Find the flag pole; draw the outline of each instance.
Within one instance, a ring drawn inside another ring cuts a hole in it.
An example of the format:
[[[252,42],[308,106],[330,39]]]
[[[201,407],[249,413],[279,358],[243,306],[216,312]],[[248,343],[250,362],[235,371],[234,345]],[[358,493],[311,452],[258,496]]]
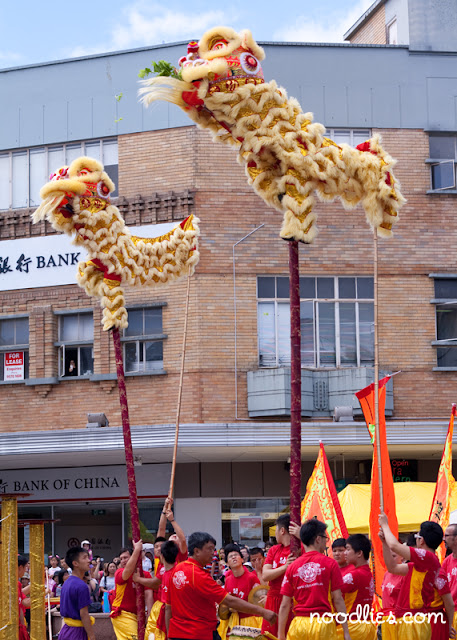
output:
[[[292,240],[289,244],[289,278],[290,312],[291,358],[291,432],[290,455],[290,520],[300,525],[301,487],[301,342],[300,319],[299,255],[298,241]],[[298,554],[299,548],[299,542],[295,537],[291,537],[291,552]]]
[[[379,427],[379,349],[378,304],[378,241],[377,230],[375,227],[373,234],[374,246],[374,333],[374,390],[375,412],[375,435],[377,455],[378,476],[380,495],[380,510],[384,512],[384,501],[382,475],[382,468],[381,453]]]

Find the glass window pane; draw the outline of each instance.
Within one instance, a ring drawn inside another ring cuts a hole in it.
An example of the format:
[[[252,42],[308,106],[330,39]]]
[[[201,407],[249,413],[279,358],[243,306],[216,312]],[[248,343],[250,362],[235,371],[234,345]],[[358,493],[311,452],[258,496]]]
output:
[[[58,147],[48,148],[48,173],[51,174],[56,172],[60,168],[65,165],[64,151],[63,146]]]
[[[258,305],[258,332],[259,354],[259,366],[276,366],[275,328],[274,306],[274,302],[260,302]]]
[[[374,299],[374,279],[371,277],[364,278],[360,277],[361,278],[357,278],[357,299]]]
[[[150,341],[144,343],[144,351],[145,355],[144,362],[144,370],[147,371],[161,369],[163,368],[163,341],[148,342]],[[139,346],[142,348],[143,344]]]
[[[162,308],[151,308],[144,310],[144,331],[146,335],[158,334],[162,333]]]
[[[100,141],[95,141],[97,142],[89,142],[85,143],[85,155],[89,157],[93,158],[100,162],[101,160],[101,156]]]
[[[275,298],[275,277],[258,277],[257,281],[258,283],[258,298]]]
[[[288,299],[289,297],[289,278],[287,277],[279,277],[275,280],[277,280],[277,298],[281,298]]]
[[[0,209],[5,210],[10,208],[10,159],[9,155],[0,155]]]
[[[397,31],[397,20],[395,20],[390,24],[388,25],[387,30],[387,44],[395,45],[398,44]]]
[[[15,320],[16,329],[15,344],[28,344],[29,340],[29,323],[28,318],[23,318]]]
[[[432,177],[432,189],[440,189],[451,188],[455,187],[455,166],[453,160],[448,162],[444,162],[438,165],[431,165]]]
[[[371,303],[359,303],[359,330],[360,352],[360,362],[361,366],[373,365],[374,361],[374,305]]]
[[[79,317],[79,340],[86,340],[93,341],[93,314],[80,314]]]
[[[457,348],[449,347],[443,348],[437,348],[437,367],[457,367]]]
[[[317,297],[321,299],[324,298],[334,298],[334,279],[327,277],[321,277],[317,279]]]
[[[429,157],[432,159],[456,159],[456,136],[437,136],[429,135]]]
[[[128,318],[129,326],[125,329],[124,334],[126,336],[139,336],[143,335],[143,309],[138,309],[136,310],[130,310],[128,313]]]
[[[104,165],[104,168],[107,174],[114,184],[115,188],[113,192],[111,192],[110,197],[114,198],[119,196],[118,195],[118,166],[117,164],[115,165]]]
[[[315,366],[315,358],[314,354],[315,350],[314,343],[314,304],[311,300],[307,302],[301,302],[300,307],[301,348],[301,355],[302,365],[307,366]]]
[[[353,133],[353,146],[355,147],[371,138],[371,131],[369,130],[354,130]]]
[[[28,185],[27,181],[28,177],[27,164],[27,156],[26,152],[22,152],[18,153],[13,153],[12,160],[13,201],[12,204],[13,208],[26,207],[28,202]]]
[[[78,314],[72,315],[65,315],[60,318],[60,340],[65,342],[74,341],[78,341]]]
[[[15,320],[2,320],[0,323],[0,345],[14,345],[15,335]]]
[[[291,360],[290,352],[291,348],[290,343],[290,305],[287,303],[282,303],[277,305],[278,315],[278,365],[289,365]]]
[[[64,164],[69,165],[76,159],[83,155],[82,150],[82,146],[79,142],[79,144],[70,144],[66,146],[66,160]]]
[[[4,353],[0,353],[0,381],[3,381],[4,379]]]
[[[450,299],[457,299],[457,279],[444,278],[442,279],[435,279],[434,284],[435,298]]]
[[[103,141],[103,163],[105,167],[108,165],[118,165],[118,144],[116,140],[111,141]]]
[[[93,373],[93,347],[79,347],[80,357],[80,370],[79,375],[88,375]]]
[[[457,338],[457,309],[447,305],[437,305],[436,310],[437,334],[437,340],[443,340]]]
[[[355,278],[340,277],[338,280],[339,288],[339,298],[346,299],[350,298],[351,299],[356,299],[356,285]]]
[[[338,144],[340,144],[345,143],[349,145],[351,144],[351,131],[347,129],[339,129],[335,130],[334,129],[333,140]]]
[[[319,303],[319,362],[320,366],[336,366],[336,351],[334,303]]]
[[[125,366],[126,372],[133,372],[139,370],[139,365],[137,357],[137,342],[129,342],[124,344],[125,354]]]
[[[44,148],[40,149],[36,149],[30,150],[29,158],[30,174],[30,206],[37,206],[40,204],[41,200],[39,193],[42,186],[46,183],[48,178],[46,170],[46,157]]]
[[[355,303],[340,303],[339,306],[340,328],[340,361],[342,365],[357,365],[356,323]]]
[[[300,298],[308,298],[313,299],[316,297],[315,290],[315,277],[300,277]]]

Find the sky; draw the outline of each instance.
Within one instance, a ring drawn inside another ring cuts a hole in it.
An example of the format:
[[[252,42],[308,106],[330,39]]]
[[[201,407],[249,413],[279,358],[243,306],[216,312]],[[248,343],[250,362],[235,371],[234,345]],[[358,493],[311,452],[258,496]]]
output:
[[[375,0],[290,0],[286,3],[276,0],[234,0],[227,4],[198,0],[193,1],[175,0],[160,3],[153,0],[95,0],[83,2],[63,2],[43,3],[36,0],[18,0],[11,2],[0,0],[0,69],[107,52],[200,38],[207,29],[219,25],[231,26],[237,31],[248,27],[257,41],[343,42],[343,35]]]

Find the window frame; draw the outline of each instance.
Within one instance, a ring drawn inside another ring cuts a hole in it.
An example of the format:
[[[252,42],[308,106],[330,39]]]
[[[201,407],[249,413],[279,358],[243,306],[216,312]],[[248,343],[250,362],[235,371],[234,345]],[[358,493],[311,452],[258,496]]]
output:
[[[315,278],[315,298],[300,297],[300,304],[304,302],[311,302],[313,306],[313,351],[314,359],[313,364],[302,362],[302,369],[320,370],[357,368],[373,366],[373,363],[361,362],[360,309],[360,304],[372,304],[374,310],[374,298],[367,298],[357,297],[358,293],[356,289],[355,298],[344,298],[340,297],[339,278],[355,278],[357,285],[357,280],[366,279],[374,280],[372,276],[360,276],[354,275],[346,276],[307,275],[302,277]],[[290,306],[290,298],[278,298],[276,280],[285,276],[274,276],[270,274],[258,274],[256,280],[256,293],[257,311],[260,303],[272,303],[274,312],[275,364],[262,364],[260,346],[261,339],[259,317],[257,313],[257,342],[258,366],[263,369],[278,368],[285,366],[290,366],[290,361],[281,361],[279,351],[278,326],[278,306],[286,304]],[[354,304],[355,314],[355,337],[356,363],[341,363],[341,357],[340,304]],[[322,364],[320,356],[321,352],[320,337],[319,307],[321,303],[330,303],[334,305],[333,312],[334,339],[335,349],[335,363],[330,365]],[[259,280],[263,277],[275,278],[275,298],[259,297]],[[318,297],[317,278],[331,278],[333,282],[333,297]]]
[[[30,320],[28,314],[19,315],[1,316],[0,319],[0,323],[7,321],[13,321],[27,319],[28,323],[29,339],[28,343],[18,343],[7,345],[0,345],[0,368],[2,368],[1,374],[3,379],[0,379],[0,385],[7,384],[25,384],[29,377],[29,362],[30,340]],[[4,353],[13,351],[22,351],[24,354],[24,378],[21,380],[4,380]]]
[[[354,148],[357,146],[354,142],[354,138],[356,134],[361,134],[360,137],[364,137],[364,140],[361,142],[357,142],[358,145],[372,137],[372,130],[369,128],[361,128],[339,127],[327,127],[326,130],[325,136],[333,140],[334,141],[335,132],[340,133],[348,131],[350,135],[350,139],[349,146]],[[366,136],[364,135],[366,131]]]
[[[111,144],[115,142],[117,147],[117,153],[119,148],[118,137],[110,137],[108,138],[86,139],[84,140],[50,144],[33,147],[0,151],[0,158],[9,157],[9,174],[8,178],[9,188],[9,204],[7,208],[0,208],[0,213],[12,210],[17,210],[37,207],[39,204],[31,204],[31,198],[32,198],[30,181],[31,177],[30,166],[30,156],[40,150],[44,150],[45,160],[45,175],[49,176],[51,172],[59,167],[49,167],[49,152],[58,149],[62,149],[64,156],[64,163],[67,162],[67,151],[69,147],[81,145],[81,156],[86,155],[86,146],[94,146],[98,141],[100,149],[100,158],[103,158],[103,148],[104,144]],[[14,188],[13,169],[13,158],[22,154],[26,155],[26,177],[27,191],[26,204],[13,207],[13,192]],[[117,184],[116,189],[112,197],[117,197]],[[119,167],[119,158],[117,164]],[[109,167],[115,165],[106,165]]]
[[[94,336],[93,329],[94,325],[93,310],[79,310],[69,311],[65,310],[64,312],[58,312],[58,341],[54,344],[58,349],[58,380],[85,379],[89,379],[94,373]],[[62,339],[62,323],[64,318],[73,316],[92,316],[92,342],[86,339],[80,340],[66,340]],[[77,351],[77,368],[78,374],[73,376],[65,373],[66,349],[70,348]],[[81,368],[81,348],[91,348],[92,366],[92,371],[84,374],[80,374]]]
[[[163,332],[163,308],[167,303],[155,303],[129,307],[127,310],[129,312],[136,311],[143,311],[143,331],[145,324],[145,318],[144,311],[155,309],[160,309],[161,315],[161,326],[162,330],[160,333],[148,334],[145,333],[126,336],[124,328],[121,338],[125,371],[126,376],[156,375],[165,373],[164,366],[164,362],[163,343],[169,336]],[[146,369],[146,342],[160,342],[162,345],[162,360],[157,362],[161,362],[161,366],[156,368]],[[126,344],[135,344],[136,354],[136,359],[135,361],[137,365],[143,365],[143,367],[138,366],[137,370],[131,371],[127,371],[127,363]],[[143,351],[143,361],[139,359],[140,347]]]
[[[389,45],[398,45],[398,27],[397,16],[394,16],[386,25],[386,44]],[[392,27],[393,27],[396,26],[396,42],[391,42],[390,39],[390,31]]]
[[[433,371],[457,371],[457,362],[455,366],[440,366],[438,360],[438,349],[447,347],[450,348],[457,349],[457,337],[449,339],[438,339],[438,319],[437,310],[438,306],[448,305],[457,308],[457,292],[455,298],[441,298],[435,297],[430,300],[430,304],[434,305],[435,321],[435,339],[431,341],[431,345],[436,351],[436,365],[433,369]],[[429,277],[434,280],[434,287],[436,280],[455,280],[456,288],[457,291],[457,274],[429,274]]]
[[[428,131],[429,141],[429,156],[424,162],[429,166],[430,176],[430,189],[426,192],[429,194],[433,194],[446,193],[450,194],[457,193],[457,132],[436,132]],[[452,137],[454,140],[454,158],[435,158],[430,155],[430,142],[431,138],[443,138],[446,137]],[[453,184],[448,186],[440,187],[434,187],[433,182],[433,167],[444,165],[445,164],[453,164]]]

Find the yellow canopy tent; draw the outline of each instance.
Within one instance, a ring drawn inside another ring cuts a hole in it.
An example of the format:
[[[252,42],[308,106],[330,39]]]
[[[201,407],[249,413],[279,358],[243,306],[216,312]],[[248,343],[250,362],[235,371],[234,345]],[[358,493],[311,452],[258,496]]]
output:
[[[394,484],[399,532],[404,533],[419,531],[420,523],[428,519],[430,513],[436,482],[399,482]],[[368,533],[369,527],[368,523],[370,508],[370,484],[348,484],[338,495],[347,527],[349,533]],[[451,498],[451,513],[457,509],[457,489]],[[275,536],[275,526],[269,529],[270,536]]]

